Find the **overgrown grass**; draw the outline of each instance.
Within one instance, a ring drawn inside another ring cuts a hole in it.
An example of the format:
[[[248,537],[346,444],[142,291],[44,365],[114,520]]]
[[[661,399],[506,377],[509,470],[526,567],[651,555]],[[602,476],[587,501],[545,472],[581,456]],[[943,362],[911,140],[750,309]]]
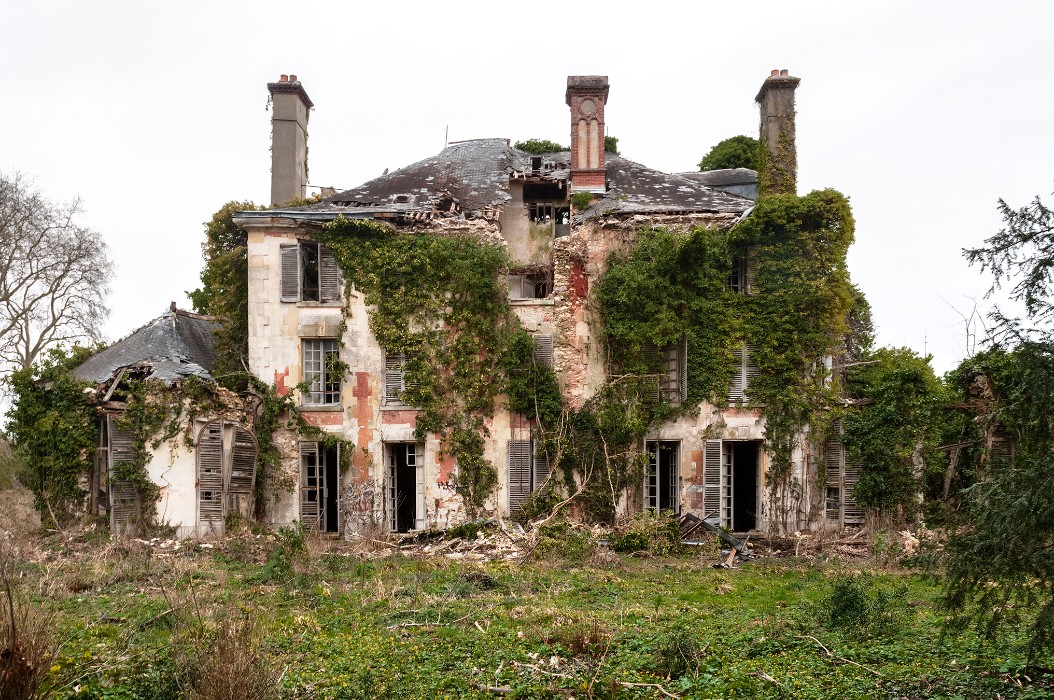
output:
[[[136,545],[51,550],[37,560],[12,563],[18,593],[52,614],[53,630],[63,642],[48,670],[61,698],[199,698],[228,678],[231,697],[336,698],[491,698],[501,691],[506,697],[657,698],[673,695],[686,698],[858,698],[889,697],[1034,698],[1054,696],[1049,677],[1024,674],[1023,637],[990,643],[971,635],[942,637],[938,584],[913,574],[895,571],[857,572],[835,564],[787,559],[759,560],[736,570],[713,570],[714,557],[676,558],[612,556],[598,567],[595,555],[576,547],[524,565],[400,557],[369,561],[344,542],[303,544],[294,534],[283,533],[252,556],[186,546],[175,552]]]

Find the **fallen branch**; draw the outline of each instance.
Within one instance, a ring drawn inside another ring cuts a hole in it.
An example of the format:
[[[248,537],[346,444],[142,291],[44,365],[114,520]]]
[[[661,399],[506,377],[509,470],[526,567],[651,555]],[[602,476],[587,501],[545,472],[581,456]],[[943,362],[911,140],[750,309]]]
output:
[[[778,686],[783,687],[783,684],[763,670],[758,670],[755,675]]]
[[[682,696],[669,692],[662,685],[655,683],[638,683],[618,681],[616,682],[621,686],[631,688],[635,687],[644,688],[652,688],[657,690],[665,696],[675,700],[679,700]]]
[[[817,639],[810,635],[796,635],[800,638],[810,639],[815,643],[825,652],[827,656],[858,667],[863,669],[877,676],[882,677],[884,674],[856,662],[834,654]]]
[[[514,692],[512,688],[500,686],[494,686],[478,683],[472,683],[472,686],[482,691],[489,692],[495,695],[509,695]]]
[[[565,674],[545,670],[534,664],[524,663],[512,661],[512,665],[517,668],[528,668],[545,675],[567,679],[573,679],[576,677]]]

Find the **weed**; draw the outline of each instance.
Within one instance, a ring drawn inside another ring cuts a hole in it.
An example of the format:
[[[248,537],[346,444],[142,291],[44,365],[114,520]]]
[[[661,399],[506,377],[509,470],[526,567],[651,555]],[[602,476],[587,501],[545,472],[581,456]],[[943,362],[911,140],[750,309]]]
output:
[[[611,547],[615,552],[628,553],[645,552],[658,556],[680,555],[686,550],[681,540],[679,523],[671,512],[656,513],[648,511],[636,516],[622,528],[611,535],[610,540]]]
[[[596,541],[588,531],[584,531],[575,527],[568,521],[561,521],[541,526],[538,531],[539,541],[535,551],[540,555],[554,555],[568,559],[581,560],[588,558],[596,548]]]
[[[0,700],[31,700],[50,696],[49,674],[56,650],[54,623],[52,615],[32,603],[13,588],[7,573],[6,561],[0,561],[0,576],[2,580],[2,594],[0,598],[0,673]]]
[[[907,586],[902,583],[891,586],[880,585],[868,576],[843,575],[836,578],[823,602],[824,612],[821,618],[827,626],[853,635],[870,636],[881,636],[890,634],[902,620],[908,606],[906,599]]]
[[[657,638],[652,656],[655,670],[669,678],[676,679],[685,676],[698,674],[700,661],[706,653],[706,646],[702,645],[696,632],[686,626],[677,625]]]
[[[197,677],[190,695],[194,700],[268,700],[276,696],[277,678],[273,669],[259,648],[259,642],[252,619],[247,617],[236,619],[228,617],[218,623],[214,632],[211,645],[198,659]]]

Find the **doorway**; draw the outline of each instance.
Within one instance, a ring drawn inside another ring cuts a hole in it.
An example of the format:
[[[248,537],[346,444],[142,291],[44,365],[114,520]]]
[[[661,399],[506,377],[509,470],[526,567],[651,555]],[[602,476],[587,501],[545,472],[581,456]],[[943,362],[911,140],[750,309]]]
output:
[[[302,522],[322,532],[339,533],[340,462],[338,446],[327,447],[323,442],[301,442],[300,446],[301,450],[301,463],[300,516]]]
[[[760,441],[725,441],[723,447],[723,508],[722,519],[725,526],[736,532],[745,532],[758,528],[759,501]]]
[[[645,445],[648,456],[648,471],[646,476],[644,505],[646,510],[679,512],[679,441],[646,441]]]
[[[421,444],[410,442],[384,443],[387,462],[387,496],[389,520],[389,526],[392,531],[402,533],[424,528],[424,493],[423,450]]]

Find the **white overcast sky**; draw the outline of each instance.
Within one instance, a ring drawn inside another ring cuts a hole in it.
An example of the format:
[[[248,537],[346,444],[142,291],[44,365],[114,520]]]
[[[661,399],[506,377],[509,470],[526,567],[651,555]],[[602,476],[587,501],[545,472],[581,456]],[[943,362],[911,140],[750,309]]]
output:
[[[83,198],[84,222],[104,234],[118,266],[110,295],[109,339],[120,337],[160,314],[172,300],[189,309],[184,292],[197,286],[204,221],[230,199],[266,203],[269,196],[269,117],[265,84],[283,73],[297,73],[315,104],[310,125],[310,183],[346,188],[438,152],[445,139],[496,137],[569,140],[569,115],[563,100],[567,74],[606,74],[611,82],[606,124],[625,157],[664,171],[690,171],[713,144],[735,134],[757,135],[756,92],[772,68],[785,68],[802,79],[798,92],[799,192],[831,186],[849,195],[858,225],[849,268],[873,306],[880,343],[930,351],[939,372],[950,369],[966,350],[963,320],[991,281],[966,265],[960,251],[998,230],[997,197],[1019,206],[1054,189],[1054,53],[1051,49],[1054,3],[1036,2],[689,2],[369,3],[61,1],[6,2],[0,25],[0,71],[5,97],[0,107],[0,171],[30,174],[53,199]]]

